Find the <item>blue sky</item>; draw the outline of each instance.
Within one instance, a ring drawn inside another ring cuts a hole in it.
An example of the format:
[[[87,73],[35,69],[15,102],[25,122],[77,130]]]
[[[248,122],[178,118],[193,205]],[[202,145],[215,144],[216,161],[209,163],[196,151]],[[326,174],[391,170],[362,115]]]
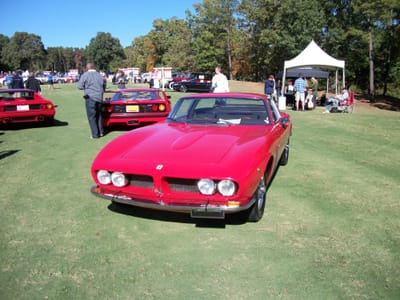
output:
[[[152,24],[155,19],[161,19],[165,20],[175,17],[179,19],[185,19],[185,11],[189,10],[194,13],[193,4],[202,2],[202,0],[121,0],[117,1],[87,0],[55,0],[51,1],[45,0],[17,0],[15,1],[1,1],[1,20],[0,33],[11,38],[15,32],[25,32],[35,34],[40,36],[45,47],[78,47],[83,48],[87,46],[92,38],[96,36],[98,32],[109,32],[114,38],[118,38],[123,47],[130,46],[133,38],[145,35],[153,28]]]

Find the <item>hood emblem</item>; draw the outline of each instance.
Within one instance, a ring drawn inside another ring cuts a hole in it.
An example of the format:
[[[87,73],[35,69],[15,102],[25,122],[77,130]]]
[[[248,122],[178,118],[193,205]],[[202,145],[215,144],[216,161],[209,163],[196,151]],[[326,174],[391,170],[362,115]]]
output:
[[[161,164],[160,164],[156,166],[156,170],[162,170],[163,169],[163,165]]]

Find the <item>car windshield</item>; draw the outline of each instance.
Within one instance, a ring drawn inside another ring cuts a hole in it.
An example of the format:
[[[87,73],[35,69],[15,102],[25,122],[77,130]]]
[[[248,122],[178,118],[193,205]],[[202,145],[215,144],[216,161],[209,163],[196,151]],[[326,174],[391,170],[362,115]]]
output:
[[[253,125],[261,125],[270,124],[266,106],[264,100],[260,98],[226,97],[216,96],[218,97],[190,98],[183,98],[178,101],[168,118],[168,122],[178,122],[198,124]]]
[[[132,100],[154,100],[159,99],[158,92],[154,91],[125,91],[123,92],[116,92],[111,99],[111,101]]]

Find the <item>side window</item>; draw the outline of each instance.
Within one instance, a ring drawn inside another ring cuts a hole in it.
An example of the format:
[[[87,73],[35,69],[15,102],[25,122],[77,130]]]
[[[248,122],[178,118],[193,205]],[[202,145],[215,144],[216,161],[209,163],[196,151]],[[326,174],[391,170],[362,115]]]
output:
[[[172,114],[171,114],[174,119],[178,119],[183,117],[187,117],[188,114],[190,109],[192,108],[193,103],[193,99],[186,99],[186,100],[179,102],[178,101],[179,105],[175,106]]]
[[[272,111],[274,123],[275,123],[281,118],[280,113],[276,105],[276,104],[273,99],[269,99],[269,103],[271,111]]]

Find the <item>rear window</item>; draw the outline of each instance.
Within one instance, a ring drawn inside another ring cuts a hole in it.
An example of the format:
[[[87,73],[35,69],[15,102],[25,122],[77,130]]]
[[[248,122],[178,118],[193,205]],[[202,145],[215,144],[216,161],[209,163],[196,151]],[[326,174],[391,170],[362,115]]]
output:
[[[17,98],[21,98],[27,100],[33,100],[34,98],[33,92],[23,91],[19,91],[17,92],[0,92],[0,100],[5,100],[9,101],[14,100]]]
[[[131,100],[154,100],[159,99],[159,97],[158,92],[152,91],[136,91],[134,92],[119,92],[115,93],[111,99],[111,101]]]

